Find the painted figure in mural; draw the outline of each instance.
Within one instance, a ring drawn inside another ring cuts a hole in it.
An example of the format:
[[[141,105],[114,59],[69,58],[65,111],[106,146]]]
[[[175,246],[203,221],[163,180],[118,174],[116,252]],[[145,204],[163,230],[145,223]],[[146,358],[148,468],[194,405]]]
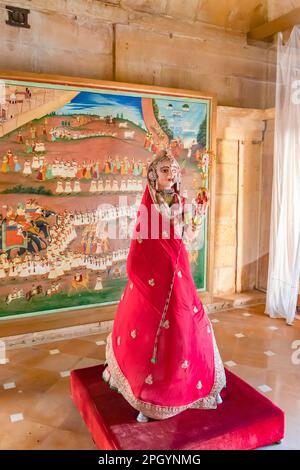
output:
[[[31,139],[34,140],[35,140],[37,135],[36,128],[36,127],[31,126],[30,129]]]
[[[99,291],[103,289],[102,280],[100,275],[97,275],[96,284],[94,289],[95,291]]]
[[[38,295],[43,293],[43,289],[41,285],[36,286],[35,283],[32,287],[32,289],[26,293],[26,300],[30,301],[32,298]]]
[[[148,170],[148,183],[144,193],[127,260],[128,281],[118,307],[113,329],[107,340],[106,365],[102,378],[119,391],[132,406],[140,412],[137,417],[138,422],[145,422],[151,419],[163,419],[174,416],[187,409],[215,409],[222,400],[219,394],[226,384],[223,365],[214,336],[213,328],[196,291],[183,238],[186,229],[197,234],[197,221],[192,217],[191,223],[186,224],[185,211],[186,200],[181,193],[181,172],[177,159],[165,152],[150,164]],[[205,195],[200,194],[201,204]],[[156,237],[150,236],[154,229]]]
[[[6,206],[6,213],[2,215],[0,227],[1,234],[0,243],[0,250],[5,251],[6,256],[9,260],[13,257],[14,260],[18,260],[18,256],[24,255],[26,253],[37,253],[47,248],[50,235],[50,227],[49,218],[57,214],[53,211],[43,208],[34,200],[28,200],[25,205],[23,203],[19,203],[15,211],[11,206]],[[19,272],[14,272],[14,274],[19,274]]]
[[[14,171],[14,156],[10,148],[7,152],[7,156],[9,169],[10,171]]]
[[[16,156],[13,157],[14,165],[14,172],[17,173],[21,171],[21,166],[18,160],[18,157]]]
[[[7,155],[4,155],[2,159],[1,172],[3,173],[7,173],[9,170],[8,159]]]
[[[17,136],[17,142],[19,143],[23,143],[23,136],[21,130],[19,130]]]

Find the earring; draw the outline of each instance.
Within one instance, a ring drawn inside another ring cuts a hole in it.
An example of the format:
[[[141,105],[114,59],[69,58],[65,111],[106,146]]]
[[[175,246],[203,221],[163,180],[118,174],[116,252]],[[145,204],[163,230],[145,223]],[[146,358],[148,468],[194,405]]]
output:
[[[155,188],[158,192],[158,179],[156,179],[155,182]]]

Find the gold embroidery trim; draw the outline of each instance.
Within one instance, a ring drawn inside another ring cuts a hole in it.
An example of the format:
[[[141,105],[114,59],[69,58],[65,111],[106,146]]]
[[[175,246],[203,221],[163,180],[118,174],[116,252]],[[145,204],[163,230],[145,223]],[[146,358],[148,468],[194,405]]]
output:
[[[216,396],[226,385],[226,379],[223,365],[215,339],[214,334],[212,329],[212,336],[214,352],[215,368],[215,374],[213,386],[209,394],[205,397],[200,399],[195,402],[182,406],[163,406],[145,402],[135,397],[128,381],[120,369],[114,354],[111,342],[112,333],[111,332],[107,339],[106,354],[106,361],[110,376],[109,380],[106,373],[107,380],[103,379],[107,381],[119,391],[132,407],[149,417],[155,419],[165,419],[176,415],[188,409],[217,409]]]

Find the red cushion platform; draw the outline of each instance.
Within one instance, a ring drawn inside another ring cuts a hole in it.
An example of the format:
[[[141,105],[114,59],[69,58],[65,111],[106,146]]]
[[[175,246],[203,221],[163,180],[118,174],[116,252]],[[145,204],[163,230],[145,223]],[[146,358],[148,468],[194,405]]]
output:
[[[245,382],[226,369],[227,388],[222,391],[223,403],[215,410],[188,410],[172,418],[159,421],[152,420],[147,423],[138,423],[136,419],[137,413],[119,393],[110,389],[109,385],[102,380],[103,365],[76,370],[71,372],[71,385],[72,397],[86,424],[98,449],[107,450],[211,450],[248,450],[272,444],[281,440],[284,433],[284,416],[283,411]]]

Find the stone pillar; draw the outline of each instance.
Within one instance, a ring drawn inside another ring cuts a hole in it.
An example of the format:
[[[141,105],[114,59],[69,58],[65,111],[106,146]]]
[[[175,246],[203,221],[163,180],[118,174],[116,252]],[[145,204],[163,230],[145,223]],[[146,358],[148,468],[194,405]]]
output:
[[[260,197],[260,188],[263,132],[265,127],[264,116],[264,111],[250,109],[225,107],[219,106],[217,124],[217,159],[216,196],[215,245],[214,282],[214,293],[218,295],[250,290],[256,287],[259,239]]]
[[[216,184],[216,206],[215,229],[215,247],[214,270],[214,289],[215,293],[230,293],[235,292],[236,272],[236,223],[237,201],[238,151],[239,153],[239,144],[237,140],[222,139],[218,139],[217,145]]]
[[[266,129],[264,135],[262,161],[261,184],[261,202],[260,225],[259,250],[258,262],[257,285],[258,289],[267,290],[269,251],[270,226],[271,216],[272,187],[273,175],[274,142],[275,108],[268,110],[268,115],[266,121]]]

